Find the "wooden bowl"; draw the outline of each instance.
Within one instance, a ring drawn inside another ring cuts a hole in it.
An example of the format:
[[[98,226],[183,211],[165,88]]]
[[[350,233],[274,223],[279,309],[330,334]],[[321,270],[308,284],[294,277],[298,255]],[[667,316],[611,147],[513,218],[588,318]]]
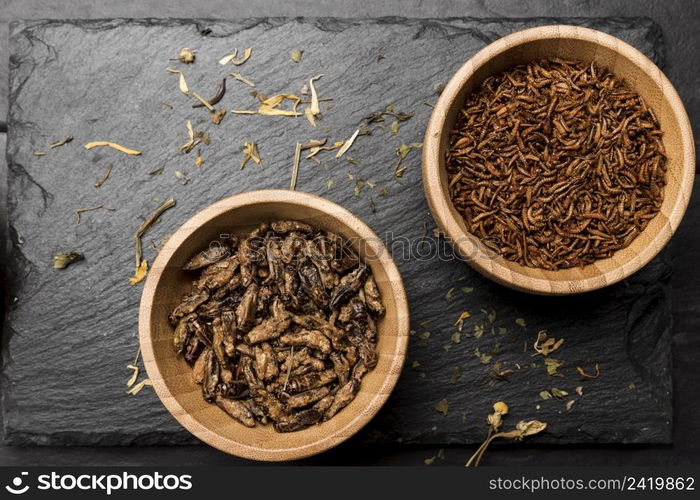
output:
[[[587,28],[560,25],[533,28],[508,35],[485,47],[465,63],[451,79],[440,96],[430,119],[425,136],[423,155],[423,180],[426,197],[436,223],[451,240],[458,253],[476,270],[499,283],[518,290],[549,295],[572,294],[598,289],[626,278],[648,263],[669,240],[681,221],[690,198],[695,172],[694,144],[690,124],[684,107],[674,87],[656,65],[636,49],[613,36]],[[663,141],[667,154],[667,183],[660,212],[631,244],[608,258],[583,267],[553,271],[531,268],[510,261],[494,254],[475,236],[468,233],[462,218],[450,200],[444,157],[450,131],[467,95],[476,89],[485,78],[515,65],[550,57],[579,60],[588,63],[592,61],[624,79],[627,85],[642,97],[658,118],[663,134]]]
[[[157,394],[165,406],[184,427],[201,440],[222,451],[246,458],[269,461],[298,459],[324,451],[344,441],[361,429],[381,408],[397,382],[406,354],[409,332],[409,312],[405,291],[400,274],[388,251],[380,240],[363,222],[348,211],[329,201],[310,194],[281,190],[263,190],[239,194],[222,200],[204,209],[182,225],[161,250],[150,271],[142,295],[139,318],[140,345],[145,367]],[[192,381],[192,368],[174,351],[172,343],[173,330],[167,319],[169,313],[191,286],[192,275],[182,271],[182,266],[191,255],[205,248],[222,233],[245,234],[262,222],[282,219],[297,219],[360,243],[354,247],[370,267],[377,282],[386,310],[385,316],[379,323],[378,345],[379,361],[376,367],[363,378],[359,393],[351,403],[329,421],[293,433],[278,433],[269,425],[248,428],[235,421],[215,405],[204,402],[200,387]]]

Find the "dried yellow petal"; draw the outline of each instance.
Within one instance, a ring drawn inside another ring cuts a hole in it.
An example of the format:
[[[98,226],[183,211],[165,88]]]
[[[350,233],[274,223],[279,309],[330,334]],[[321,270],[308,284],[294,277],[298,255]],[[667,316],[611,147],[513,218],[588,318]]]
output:
[[[311,111],[315,116],[320,115],[320,107],[317,92],[315,86],[313,82],[323,77],[323,74],[320,74],[313,77],[309,80],[309,87],[311,91],[311,103],[310,107]]]
[[[241,162],[240,167],[242,170],[250,159],[251,160],[262,168],[263,168],[262,160],[261,160],[257,145],[255,142],[245,142],[243,148],[244,157]]]
[[[129,281],[132,286],[142,281],[146,277],[148,270],[148,263],[144,258],[136,269],[135,276],[129,279]]]
[[[223,65],[225,65],[231,62],[237,55],[237,49],[234,49],[232,53],[224,57],[218,61],[218,64]]]
[[[239,66],[245,63],[250,57],[252,53],[252,48],[245,48],[243,57],[239,60],[231,60],[231,63],[237,66]]]
[[[133,386],[136,382],[138,378],[139,372],[139,367],[134,365],[130,364],[126,366],[133,371],[132,375],[126,383],[126,386],[129,387]]]
[[[166,68],[167,71],[171,73],[178,74],[179,76],[179,88],[182,93],[186,95],[189,95],[189,89],[186,82],[184,75],[182,71],[169,68]]]
[[[199,151],[195,159],[195,166],[198,168],[202,166],[205,162]]]
[[[131,395],[135,395],[139,393],[143,388],[147,386],[151,386],[152,387],[153,385],[150,379],[145,379],[130,389],[127,393],[127,394]]]
[[[501,401],[494,403],[493,408],[494,412],[495,412],[499,414],[504,415],[508,414],[509,409],[506,403],[502,401]]]
[[[108,141],[94,141],[88,143],[84,145],[84,148],[88,150],[98,147],[107,146],[122,152],[129,155],[141,155],[141,152],[124,147],[116,143]]]
[[[543,330],[538,333],[537,338],[533,346],[534,349],[537,354],[542,354],[543,356],[547,356],[551,353],[557,350],[563,344],[564,340],[563,338],[557,340],[554,338],[548,338],[547,332]]]
[[[339,158],[343,156],[350,148],[352,146],[360,131],[358,128],[349,139],[344,142],[342,147],[339,150],[336,155],[336,158]]]

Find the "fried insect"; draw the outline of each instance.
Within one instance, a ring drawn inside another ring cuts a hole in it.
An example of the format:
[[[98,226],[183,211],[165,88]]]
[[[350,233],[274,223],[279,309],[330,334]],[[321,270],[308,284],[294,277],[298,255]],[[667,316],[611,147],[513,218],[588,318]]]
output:
[[[215,400],[215,403],[233,418],[247,427],[255,427],[256,423],[255,422],[254,414],[246,404],[240,401],[217,396]]]
[[[302,408],[310,405],[318,401],[326,396],[330,393],[330,389],[325,386],[307,391],[291,396],[283,392],[280,397],[281,401],[286,404],[287,408],[292,409]]]
[[[241,238],[225,236],[189,259],[182,270],[195,274],[191,290],[168,316],[173,328],[173,347],[192,367],[192,380],[200,386],[205,400],[218,406],[235,420],[248,427],[271,423],[277,432],[291,432],[314,425],[331,418],[351,402],[359,390],[363,376],[377,364],[377,322],[385,312],[379,290],[369,268],[359,260],[357,253],[337,235],[319,230],[303,221],[285,220],[262,224]]]
[[[352,401],[359,390],[360,382],[353,378],[340,388],[336,394],[334,399],[330,407],[325,412],[323,416],[324,420],[327,420],[331,418]]]
[[[183,268],[185,270],[196,270],[208,266],[221,260],[229,256],[231,250],[226,246],[218,244],[210,247],[198,253],[187,262]]]

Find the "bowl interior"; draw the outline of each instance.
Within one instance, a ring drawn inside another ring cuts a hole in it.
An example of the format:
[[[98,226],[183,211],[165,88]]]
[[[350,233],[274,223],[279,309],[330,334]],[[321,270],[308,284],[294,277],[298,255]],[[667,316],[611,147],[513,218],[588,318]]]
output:
[[[149,374],[164,404],[182,424],[202,440],[222,450],[241,456],[263,460],[279,460],[299,458],[330,448],[352,435],[376,413],[392,389],[400,372],[405,355],[408,335],[408,311],[402,283],[398,271],[384,246],[367,227],[348,212],[325,200],[297,193],[298,201],[266,201],[264,196],[254,196],[256,200],[244,202],[236,201],[241,195],[214,204],[183,225],[162,250],[149,275],[142,302],[140,323],[142,347]],[[190,368],[184,360],[175,354],[172,344],[173,331],[167,320],[168,314],[190,288],[193,275],[180,269],[189,257],[225,233],[245,234],[262,222],[282,219],[297,219],[338,234],[352,241],[361,258],[371,267],[386,308],[386,316],[378,323],[379,333],[378,340],[379,362],[375,369],[364,377],[358,395],[348,406],[329,421],[298,432],[281,434],[274,431],[270,425],[247,428],[236,422],[215,405],[206,403],[202,398],[201,387],[193,382]],[[305,196],[324,204],[324,209],[305,205]]]
[[[602,287],[620,280],[636,271],[650,260],[667,242],[680,221],[688,202],[694,171],[693,145],[686,113],[674,89],[658,68],[639,52],[613,37],[588,29],[568,27],[547,27],[523,32],[523,36],[512,35],[510,41],[503,39],[488,47],[476,56],[455,75],[441,96],[428,129],[424,161],[426,189],[433,213],[444,232],[452,238],[458,251],[478,270],[503,284],[518,289],[547,294],[575,293]],[[629,246],[617,252],[611,257],[583,267],[553,271],[530,268],[497,256],[468,232],[462,218],[450,200],[444,154],[452,127],[467,95],[473,91],[489,76],[519,64],[550,57],[578,60],[607,68],[641,96],[657,117],[663,132],[663,142],[667,155],[667,179],[661,211]]]

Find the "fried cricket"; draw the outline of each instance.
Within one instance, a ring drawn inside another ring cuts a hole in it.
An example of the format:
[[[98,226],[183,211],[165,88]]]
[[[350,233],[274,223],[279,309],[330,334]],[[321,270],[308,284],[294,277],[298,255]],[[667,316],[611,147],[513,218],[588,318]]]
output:
[[[235,420],[248,427],[270,423],[277,432],[292,432],[317,424],[331,418],[352,402],[360,389],[362,377],[377,364],[377,323],[385,312],[378,287],[369,268],[340,236],[317,229],[303,222],[287,220],[262,224],[242,238],[228,237],[215,242],[189,259],[182,269],[192,275],[192,288],[170,314],[174,348],[192,367],[193,380],[201,386],[204,399],[218,406]]]

